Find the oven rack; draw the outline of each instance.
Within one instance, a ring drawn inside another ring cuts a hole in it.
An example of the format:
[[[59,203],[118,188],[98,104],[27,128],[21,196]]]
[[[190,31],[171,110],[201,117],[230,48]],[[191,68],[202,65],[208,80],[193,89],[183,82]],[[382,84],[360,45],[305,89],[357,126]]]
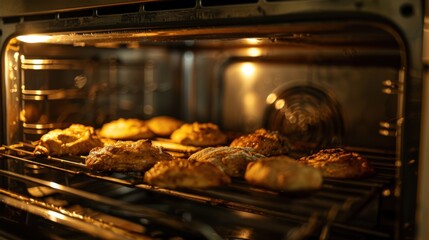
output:
[[[245,181],[238,179],[233,179],[232,184],[226,187],[222,187],[206,189],[168,189],[156,187],[145,184],[142,180],[142,175],[138,173],[100,173],[91,171],[86,168],[84,162],[84,157],[35,157],[32,153],[33,144],[20,143],[13,145],[1,147],[0,155],[13,162],[19,162],[40,170],[49,169],[73,176],[83,176],[95,182],[99,181],[151,192],[169,197],[178,198],[213,206],[265,216],[277,219],[284,219],[297,223],[297,227],[290,229],[289,233],[303,227],[309,225],[322,235],[328,235],[331,228],[336,228],[372,236],[382,239],[386,239],[390,237],[387,233],[369,228],[365,228],[347,225],[348,221],[353,220],[359,212],[377,199],[383,193],[390,190],[393,186],[395,177],[394,155],[384,153],[380,154],[370,152],[361,154],[368,158],[376,169],[376,176],[362,180],[347,180],[325,179],[321,190],[315,192],[301,193],[279,193],[251,187]],[[0,175],[10,175],[14,173],[0,171]],[[25,179],[26,176],[14,175],[15,178]],[[109,205],[109,200],[104,203]],[[82,197],[86,195],[76,194]]]
[[[100,212],[94,211],[91,212],[78,206],[73,206],[70,208],[64,208],[51,203],[15,193],[4,189],[0,189],[0,200],[10,206],[21,209],[33,214],[46,217],[58,223],[62,223],[76,228],[91,235],[95,235],[100,238],[105,239],[152,239],[139,233],[145,233],[145,228],[138,226],[134,223],[116,218],[110,215],[105,215],[100,217]],[[38,191],[49,191],[48,189],[70,195],[77,196],[83,199],[89,200],[96,204],[100,204],[109,208],[108,212],[119,212],[133,217],[144,218],[175,230],[195,234],[193,237],[200,236],[204,236],[208,239],[222,239],[210,227],[198,222],[194,222],[190,221],[185,223],[160,211],[155,210],[144,206],[131,204],[118,200],[66,186],[61,184],[3,170],[0,170],[0,176],[4,176],[9,178],[21,181],[31,185],[37,185]],[[105,221],[106,218],[113,221]]]

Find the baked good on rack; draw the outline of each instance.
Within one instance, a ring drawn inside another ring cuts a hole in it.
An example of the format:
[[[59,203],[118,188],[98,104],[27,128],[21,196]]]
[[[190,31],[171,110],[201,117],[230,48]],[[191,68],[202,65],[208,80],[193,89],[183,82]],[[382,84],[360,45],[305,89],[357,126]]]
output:
[[[71,155],[78,155],[87,154],[92,148],[97,147],[103,146],[102,142],[95,133],[92,127],[79,124],[73,124],[69,127],[64,129],[54,129],[43,135],[35,148],[34,153],[36,155],[48,155],[52,156]]]
[[[153,138],[155,135],[149,128],[146,122],[142,120],[134,118],[127,118],[129,119],[122,118],[118,119],[107,123],[105,123],[99,131],[99,135],[104,138],[108,138],[118,140],[133,140],[146,139]]]
[[[116,143],[92,149],[84,162],[89,169],[100,171],[115,171],[119,172],[136,171],[145,171],[159,161],[169,161],[174,158],[160,147],[153,146],[151,140],[144,139],[146,140],[130,141],[117,141]]]
[[[262,128],[249,134],[241,136],[233,140],[230,145],[232,147],[249,147],[254,149],[258,152],[266,156],[270,156],[281,155],[287,154],[290,150],[290,145],[288,139],[277,131],[273,131]]]
[[[332,149],[327,149],[321,150],[315,154],[298,159],[298,161],[305,164],[321,170],[324,177],[341,178],[343,179],[348,178],[360,178],[369,176],[374,174],[375,170],[367,160],[359,154],[354,152],[350,152],[340,148],[334,148]]]
[[[184,159],[180,159],[178,160],[159,162],[155,164],[156,165],[144,174],[144,179],[148,184],[160,187],[169,188],[204,188],[225,185],[230,183],[230,178],[218,168],[210,163],[204,162],[191,161]]]
[[[174,131],[180,127],[184,122],[178,119],[168,116],[157,116],[152,118],[147,121],[147,124],[150,130],[157,135],[163,137],[169,137],[173,132]]]
[[[175,142],[185,145],[199,146],[204,147],[212,146],[221,145],[226,143],[227,139],[226,135],[222,132],[216,124],[210,123],[203,123],[196,122],[192,123],[185,123],[178,129],[173,132],[170,138]]]
[[[223,146],[219,147],[211,147],[205,148],[191,155],[188,159],[197,161],[202,162],[209,162],[216,166],[229,176],[232,177],[243,177],[248,163],[257,159],[266,157],[264,155],[257,153],[254,149],[250,148],[234,147]]]
[[[289,157],[285,156],[275,156],[273,157],[262,158],[248,164],[245,174],[245,180],[251,185],[275,191],[303,191],[316,190],[321,187],[323,180],[320,170],[304,165]]]

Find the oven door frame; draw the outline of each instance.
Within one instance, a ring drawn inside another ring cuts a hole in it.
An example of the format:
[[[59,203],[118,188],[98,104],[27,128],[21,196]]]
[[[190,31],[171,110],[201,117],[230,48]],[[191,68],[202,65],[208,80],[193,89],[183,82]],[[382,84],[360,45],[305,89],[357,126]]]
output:
[[[57,16],[60,12],[76,11],[104,6],[113,6],[126,3],[142,3],[151,1],[134,1],[104,0],[89,4],[83,1],[71,3],[51,4],[56,1],[50,1],[37,5],[30,0],[10,1],[2,0],[0,4],[5,7],[0,11],[0,17],[4,20],[0,25],[2,32],[0,40],[3,57],[6,51],[5,44],[16,35],[52,32],[84,32],[92,29],[97,30],[111,28],[116,24],[129,28],[160,29],[173,26],[181,28],[188,28],[221,24],[240,24],[248,20],[257,22],[265,17],[271,21],[289,21],[304,20],[311,17],[317,11],[321,17],[329,19],[332,12],[341,13],[337,16],[371,19],[378,19],[382,24],[397,40],[403,53],[403,77],[399,79],[403,92],[399,98],[400,106],[398,110],[397,133],[397,146],[398,186],[395,192],[395,196],[403,198],[407,201],[400,201],[397,225],[398,229],[397,238],[401,239],[406,236],[413,236],[415,229],[416,202],[413,196],[417,196],[417,188],[418,180],[415,173],[419,171],[419,188],[421,192],[427,188],[429,151],[429,141],[426,136],[429,136],[428,106],[424,105],[421,120],[420,115],[421,104],[429,101],[428,86],[422,84],[427,82],[427,74],[422,82],[422,75],[423,15],[420,11],[422,4],[420,0],[408,1],[403,0],[397,1],[384,0],[377,4],[369,0],[356,3],[339,3],[335,1],[321,1],[317,4],[311,4],[303,1],[297,2],[283,2],[280,9],[278,4],[274,2],[262,2],[252,5],[232,5],[225,8],[206,8],[200,5],[201,1],[196,1],[196,7],[192,9],[177,10],[178,15],[174,19],[166,18],[169,12],[160,12],[129,14],[102,19],[93,16],[69,19],[60,19],[26,22],[26,16],[32,16],[50,14]],[[8,66],[2,59],[2,90],[3,96],[8,89],[5,85]],[[8,119],[1,119],[3,143],[7,144],[8,126]],[[418,214],[421,223],[421,217],[427,206],[419,205]],[[2,100],[2,109],[3,117],[7,115],[6,101]],[[420,204],[429,198],[424,194],[420,194]],[[421,162],[423,167],[419,168]],[[244,15],[247,20],[243,20]]]

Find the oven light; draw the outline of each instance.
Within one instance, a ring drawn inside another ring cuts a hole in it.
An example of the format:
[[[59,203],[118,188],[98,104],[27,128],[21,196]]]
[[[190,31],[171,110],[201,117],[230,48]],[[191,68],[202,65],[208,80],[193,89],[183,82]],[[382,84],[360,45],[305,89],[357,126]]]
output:
[[[254,57],[260,56],[262,52],[261,53],[261,49],[253,47],[251,49],[250,47],[247,51],[248,55]]]
[[[49,41],[52,37],[53,36],[43,35],[22,35],[17,37],[18,40],[27,43],[40,43]]]
[[[249,44],[258,44],[259,42],[260,41],[256,38],[246,38],[245,41]]]
[[[243,63],[241,66],[240,70],[243,76],[248,77],[252,76],[253,75],[255,71],[255,67],[254,64],[250,63]]]

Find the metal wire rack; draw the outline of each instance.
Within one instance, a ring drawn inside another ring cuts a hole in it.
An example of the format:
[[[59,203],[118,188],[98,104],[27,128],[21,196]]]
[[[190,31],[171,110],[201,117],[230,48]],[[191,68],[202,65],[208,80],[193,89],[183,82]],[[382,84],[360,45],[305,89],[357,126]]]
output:
[[[325,179],[321,189],[313,192],[289,193],[280,193],[252,187],[243,180],[235,178],[229,186],[204,189],[168,189],[151,186],[144,182],[141,173],[102,173],[89,170],[85,165],[85,156],[75,157],[37,157],[32,154],[33,145],[25,142],[0,148],[0,153],[5,167],[0,172],[1,177],[24,183],[30,195],[15,193],[12,187],[1,189],[0,195],[4,203],[40,216],[44,214],[42,210],[59,213],[66,224],[77,227],[84,227],[88,233],[93,232],[94,228],[109,229],[103,232],[103,238],[119,235],[130,238],[143,237],[139,233],[139,224],[132,221],[122,225],[117,223],[126,219],[144,218],[175,230],[208,239],[222,239],[216,232],[219,227],[211,225],[212,212],[220,213],[219,209],[226,209],[223,217],[232,221],[236,218],[228,215],[228,212],[238,215],[241,222],[245,217],[247,226],[257,226],[281,233],[285,239],[302,239],[314,234],[321,239],[327,239],[332,228],[359,233],[382,239],[391,237],[388,233],[372,228],[349,225],[349,221],[354,221],[364,209],[374,205],[381,196],[394,186],[395,173],[394,154],[382,152],[371,152],[359,149],[360,153],[369,159],[376,169],[376,175],[367,179],[349,180]],[[116,220],[98,220],[86,212],[77,214],[75,206],[66,208],[46,203],[46,197],[58,192],[78,199],[77,202],[92,202],[91,206],[115,216]],[[167,199],[161,204],[146,204],[124,201],[124,195],[135,194],[157,195],[157,199]],[[185,221],[189,209],[199,216],[199,221]],[[106,187],[118,190],[114,193],[102,190]],[[177,218],[180,207],[188,206]],[[173,216],[171,205],[176,205]],[[161,210],[153,209],[162,205]],[[183,200],[187,204],[178,204]],[[273,225],[273,220],[278,223]],[[130,231],[130,226],[134,226]]]

